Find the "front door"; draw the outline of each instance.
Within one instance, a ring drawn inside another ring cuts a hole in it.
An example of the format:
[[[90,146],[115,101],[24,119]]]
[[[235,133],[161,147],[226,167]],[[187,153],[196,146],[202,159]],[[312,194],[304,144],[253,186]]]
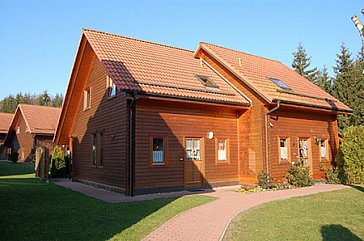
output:
[[[184,177],[184,182],[185,188],[199,188],[203,187],[203,179],[204,165],[203,154],[204,152],[203,147],[203,143],[201,138],[185,138],[185,144]]]
[[[308,139],[300,139],[299,142],[299,146],[300,160],[304,163],[302,163],[304,167],[309,167],[311,176],[313,174],[313,170],[311,160],[309,151],[310,151],[309,147],[310,147]]]

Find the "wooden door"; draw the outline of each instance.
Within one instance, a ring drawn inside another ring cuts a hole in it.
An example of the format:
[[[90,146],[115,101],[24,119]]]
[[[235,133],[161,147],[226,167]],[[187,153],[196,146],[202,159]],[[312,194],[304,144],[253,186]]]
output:
[[[299,142],[299,147],[300,159],[303,163],[303,166],[308,167],[309,167],[311,176],[313,174],[313,170],[311,157],[310,148],[309,139],[300,139]]]
[[[185,188],[199,188],[203,187],[204,165],[204,147],[202,138],[185,138],[185,157],[184,164],[184,182]]]

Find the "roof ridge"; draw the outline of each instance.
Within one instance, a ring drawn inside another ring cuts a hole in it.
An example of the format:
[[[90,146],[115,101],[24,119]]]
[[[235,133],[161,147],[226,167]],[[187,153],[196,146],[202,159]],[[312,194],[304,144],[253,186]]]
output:
[[[259,58],[275,62],[283,64],[281,63],[283,62],[281,62],[277,60],[272,59],[265,57],[264,57],[257,55],[241,51],[231,48],[222,46],[219,45],[206,42],[202,42],[204,41],[200,42],[202,44],[206,44],[211,45],[222,48],[236,52],[248,55]]]
[[[33,107],[48,108],[57,109],[61,109],[61,107],[46,106],[37,105],[27,104],[21,103],[17,105],[22,106],[28,106]]]
[[[110,33],[102,31],[96,30],[91,29],[83,28],[84,33],[86,31],[99,33],[107,35],[115,36],[116,37],[128,39],[130,40],[142,42],[150,44],[157,45],[161,46],[175,49],[190,52],[195,52],[192,50],[186,49],[179,47],[169,45],[155,42],[150,41],[146,40],[139,39],[132,37]]]

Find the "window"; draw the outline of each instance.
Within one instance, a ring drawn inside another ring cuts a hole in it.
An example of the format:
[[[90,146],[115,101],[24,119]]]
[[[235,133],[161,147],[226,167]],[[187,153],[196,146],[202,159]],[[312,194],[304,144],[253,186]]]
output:
[[[321,161],[326,161],[327,153],[327,141],[325,140],[321,140],[320,143],[320,149]]]
[[[267,79],[270,79],[272,81],[281,88],[287,90],[293,90],[290,88],[284,83],[280,80],[276,78],[267,77],[269,78]]]
[[[280,153],[280,161],[288,161],[288,139],[279,139]]]
[[[93,133],[91,137],[91,146],[92,148],[91,153],[92,165],[100,167],[103,166],[104,152],[104,137],[103,132],[95,132],[97,133]]]
[[[90,87],[84,90],[84,110],[90,109],[91,107],[91,91]]]
[[[229,158],[229,144],[227,139],[217,139],[216,141],[217,157],[217,161],[220,162],[227,162]]]
[[[201,160],[201,152],[200,139],[190,138],[188,139],[186,139],[186,159],[189,160]]]
[[[20,126],[17,126],[17,134],[19,134],[21,129]]]
[[[152,136],[151,141],[151,164],[154,165],[164,165],[166,162],[166,138],[160,138],[162,137],[154,138]]]
[[[106,84],[107,94],[108,98],[111,98],[116,96],[116,86],[113,81],[108,75],[106,78]]]
[[[204,86],[209,87],[218,88],[218,87],[208,76],[196,75],[196,77]]]

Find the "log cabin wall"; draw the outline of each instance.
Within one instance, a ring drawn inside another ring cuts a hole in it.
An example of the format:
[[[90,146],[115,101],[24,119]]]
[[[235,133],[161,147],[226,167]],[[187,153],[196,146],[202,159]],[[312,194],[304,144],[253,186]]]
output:
[[[233,74],[217,61],[210,55],[204,51],[202,51],[199,57],[204,60],[228,80],[250,99],[252,103],[251,109],[247,111],[238,119],[239,127],[238,134],[239,132],[240,176],[240,183],[256,183],[257,179],[257,174],[264,169],[265,157],[265,127],[264,122],[265,114],[267,111],[266,105],[267,103],[251,89]]]
[[[31,161],[31,153],[33,146],[33,137],[31,133],[29,131],[24,118],[22,114],[20,114],[13,129],[8,132],[11,134],[11,140],[10,147],[12,148],[12,152],[18,152],[18,162],[22,162]]]
[[[85,79],[78,82],[85,82],[83,90],[90,87],[91,95],[91,107],[85,111],[83,107],[83,92],[77,111],[71,136],[73,140],[72,146],[73,150],[73,178],[80,181],[91,182],[119,188],[118,191],[125,191],[127,180],[126,172],[127,154],[127,104],[126,97],[123,97],[119,91],[116,97],[108,98],[106,92],[106,79],[107,73],[99,60],[98,60],[93,53],[84,57],[91,58],[83,61],[92,62],[89,72],[84,71],[80,76]],[[91,135],[96,132],[103,132],[104,142],[104,153],[103,166],[93,166],[91,156],[92,152],[91,141]]]
[[[240,115],[239,111],[224,107],[216,107],[198,104],[190,104],[147,99],[140,99],[137,101],[136,118],[136,155],[135,159],[136,165],[136,193],[142,193],[167,190],[182,190],[184,186],[184,138],[189,137],[201,138],[205,149],[204,154],[205,167],[204,174],[205,187],[215,186],[224,183],[239,183],[238,160],[238,119]],[[167,139],[167,157],[166,164],[162,166],[153,166],[150,162],[150,137],[161,137]],[[220,138],[229,139],[229,149],[230,157],[228,163],[216,163],[216,140]],[[208,135],[210,131],[214,132],[214,138],[209,140]]]
[[[285,173],[291,164],[290,161],[295,162],[299,161],[299,139],[307,139],[309,148],[309,157],[312,161],[311,171],[313,179],[322,179],[325,177],[323,172],[319,169],[324,164],[328,169],[331,165],[331,162],[336,159],[338,147],[337,122],[335,115],[316,112],[310,112],[301,110],[287,109],[283,107],[276,112],[273,112],[270,119],[271,126],[269,128],[269,169],[272,176],[279,180],[283,179]],[[281,161],[279,154],[280,150],[279,142],[279,138],[288,139],[288,161]],[[327,159],[324,161],[321,160],[320,151],[320,145],[316,142],[317,138],[328,141],[329,147],[327,151]]]

